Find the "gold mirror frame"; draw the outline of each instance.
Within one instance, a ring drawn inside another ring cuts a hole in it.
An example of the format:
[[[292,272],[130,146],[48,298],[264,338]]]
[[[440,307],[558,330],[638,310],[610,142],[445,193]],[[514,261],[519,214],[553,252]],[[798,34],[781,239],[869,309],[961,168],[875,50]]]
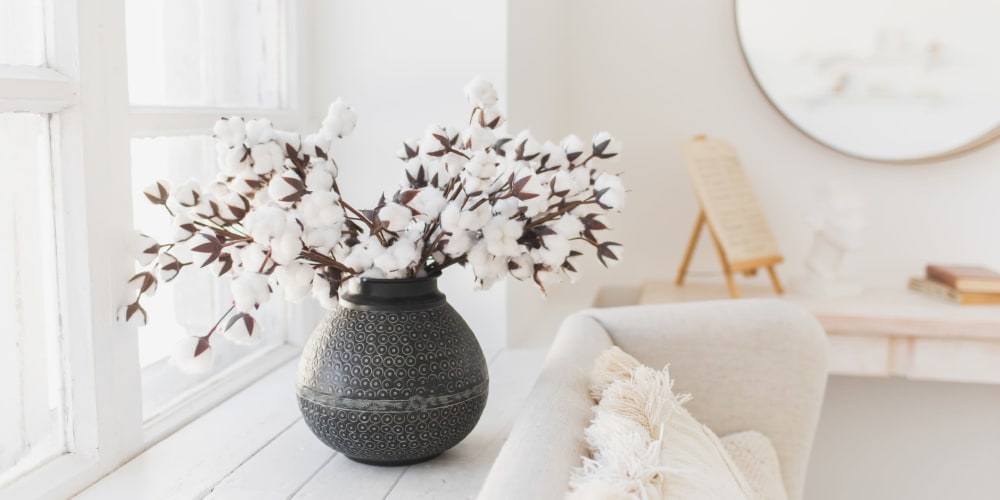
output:
[[[872,162],[895,164],[917,164],[928,163],[956,157],[980,148],[986,145],[1000,137],[1000,116],[994,127],[962,146],[933,155],[909,158],[895,159],[868,157],[843,150],[810,133],[788,116],[768,93],[750,62],[741,32],[738,12],[740,0],[733,0],[732,6],[733,20],[733,25],[740,50],[741,57],[758,90],[764,97],[775,111],[788,123],[806,137],[830,150],[855,159]]]

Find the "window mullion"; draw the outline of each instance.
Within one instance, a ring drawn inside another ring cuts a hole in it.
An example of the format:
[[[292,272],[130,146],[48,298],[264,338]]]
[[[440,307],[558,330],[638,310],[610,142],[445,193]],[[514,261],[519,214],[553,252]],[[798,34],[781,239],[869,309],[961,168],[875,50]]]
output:
[[[73,492],[116,467],[121,461],[141,451],[141,400],[135,331],[117,322],[114,317],[132,268],[129,247],[131,232],[127,86],[123,3],[98,0],[76,0],[76,19],[56,18],[78,30],[78,61],[80,95],[78,104],[59,114],[53,137],[53,162],[56,199],[57,249],[60,263],[61,323],[67,349],[66,360],[73,377],[69,389],[73,451],[93,458],[97,465],[63,487]],[[67,58],[59,62],[70,67],[77,66]],[[58,54],[64,45],[52,48]]]

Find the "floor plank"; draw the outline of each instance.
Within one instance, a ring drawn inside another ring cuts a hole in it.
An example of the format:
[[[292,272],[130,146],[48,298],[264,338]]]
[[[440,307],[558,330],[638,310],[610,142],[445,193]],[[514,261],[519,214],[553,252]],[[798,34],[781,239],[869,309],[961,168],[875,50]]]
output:
[[[91,500],[200,499],[210,492],[219,480],[238,468],[300,417],[293,386],[297,362],[290,362],[215,408],[148,450],[75,497],[79,500]]]
[[[325,445],[313,434],[301,417],[291,426],[218,484],[206,498],[206,500],[269,500],[289,498],[337,454]]]
[[[438,500],[475,498],[510,430],[522,404],[536,381],[546,353],[545,349],[525,349],[521,350],[506,350],[500,353],[490,366],[490,392],[486,408],[478,424],[471,434],[457,446],[431,461],[410,466],[403,474],[398,483],[386,498],[393,500],[433,499]]]
[[[407,467],[383,467],[360,464],[338,454],[328,463],[306,484],[293,496],[293,500],[362,500],[383,499],[395,486],[400,477],[405,471]]]

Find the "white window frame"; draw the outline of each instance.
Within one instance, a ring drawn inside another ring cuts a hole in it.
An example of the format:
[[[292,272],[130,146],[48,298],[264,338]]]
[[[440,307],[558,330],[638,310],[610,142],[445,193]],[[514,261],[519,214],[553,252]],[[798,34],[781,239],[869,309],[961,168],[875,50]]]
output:
[[[132,233],[131,204],[130,138],[205,133],[219,116],[233,114],[268,117],[277,127],[300,129],[305,117],[299,71],[304,38],[297,26],[303,7],[297,0],[285,0],[284,92],[281,110],[177,108],[130,108],[128,99],[124,2],[101,0],[45,0],[46,67],[0,66],[0,112],[50,113],[51,160],[59,306],[59,330],[65,392],[67,450],[0,488],[0,498],[68,498],[253,381],[296,356],[315,316],[298,307],[288,307],[286,344],[262,350],[185,397],[183,404],[144,423],[142,413],[141,383],[136,329],[115,321],[116,310],[125,300],[125,281],[135,272],[127,242]]]

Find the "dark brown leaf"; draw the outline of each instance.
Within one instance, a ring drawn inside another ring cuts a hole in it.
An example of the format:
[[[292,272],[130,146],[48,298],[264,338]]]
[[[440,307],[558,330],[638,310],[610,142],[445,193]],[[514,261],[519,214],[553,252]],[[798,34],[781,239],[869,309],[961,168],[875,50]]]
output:
[[[593,154],[601,159],[604,151],[610,143],[610,139],[601,142],[593,145]]]
[[[207,240],[206,242],[192,248],[191,251],[201,253],[207,253],[209,256],[201,267],[204,267],[218,259],[222,250],[222,243],[216,236],[206,233],[201,233],[201,236]]]
[[[194,358],[200,355],[206,351],[211,347],[209,338],[206,334],[206,336],[200,337],[195,349],[194,354]]]
[[[168,198],[169,194],[164,185],[159,182],[156,183],[158,192],[155,196],[145,191],[144,194],[151,203],[158,205],[165,205]]]
[[[597,256],[600,262],[606,267],[609,267],[604,258],[607,258],[618,261],[618,257],[616,255],[610,248],[612,246],[623,246],[619,243],[613,242],[609,241],[609,242],[600,243],[597,247]]]

